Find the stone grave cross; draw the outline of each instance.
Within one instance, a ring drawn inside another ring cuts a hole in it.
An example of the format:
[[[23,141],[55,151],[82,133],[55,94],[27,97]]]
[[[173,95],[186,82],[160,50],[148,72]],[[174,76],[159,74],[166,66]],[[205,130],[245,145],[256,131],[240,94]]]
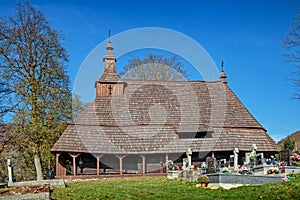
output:
[[[188,170],[191,170],[192,158],[191,160],[192,153],[192,149],[190,148],[188,148],[186,152],[187,157],[188,161]]]
[[[234,156],[234,170],[238,170],[238,157],[239,149],[238,148],[234,148],[234,152],[233,150]]]

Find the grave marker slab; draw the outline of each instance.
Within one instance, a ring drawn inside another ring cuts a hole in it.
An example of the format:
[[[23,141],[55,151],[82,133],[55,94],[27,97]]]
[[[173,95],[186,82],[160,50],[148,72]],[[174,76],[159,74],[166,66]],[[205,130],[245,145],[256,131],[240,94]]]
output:
[[[229,167],[234,167],[234,155],[230,155],[229,162]]]
[[[216,173],[216,158],[208,157],[206,158],[207,172],[208,173]]]
[[[283,150],[279,152],[280,158],[280,160],[285,162],[289,165],[291,165],[290,161],[291,151],[289,150]]]
[[[226,166],[226,159],[221,159],[220,162],[220,167],[223,168]]]

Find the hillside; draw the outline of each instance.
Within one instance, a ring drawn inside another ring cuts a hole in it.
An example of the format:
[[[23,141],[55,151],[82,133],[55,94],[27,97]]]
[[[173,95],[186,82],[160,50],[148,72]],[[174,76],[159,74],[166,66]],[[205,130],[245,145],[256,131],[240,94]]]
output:
[[[300,131],[297,131],[289,135],[292,139],[294,142],[295,140],[295,145],[294,149],[295,151],[300,150]],[[283,139],[278,142],[278,145],[280,149],[283,149],[283,145],[284,141],[289,137],[287,135],[287,137]]]

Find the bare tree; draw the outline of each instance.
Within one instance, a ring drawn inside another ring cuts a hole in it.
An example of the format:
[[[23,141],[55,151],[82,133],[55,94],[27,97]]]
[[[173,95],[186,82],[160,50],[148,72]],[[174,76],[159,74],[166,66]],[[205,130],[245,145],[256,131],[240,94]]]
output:
[[[183,80],[187,75],[187,71],[183,68],[183,64],[179,61],[177,56],[175,56],[168,58],[161,55],[151,54],[142,59],[136,58],[129,60],[129,63],[125,66],[120,74],[123,78],[127,79],[142,80]]]
[[[16,127],[14,135],[15,141],[21,155],[30,167],[35,166],[36,176],[38,180],[43,179],[43,170],[48,166],[51,161],[50,149],[58,138],[66,126],[67,121],[71,120],[71,97],[69,87],[69,79],[64,68],[67,62],[67,55],[66,50],[62,47],[60,42],[62,38],[57,31],[52,29],[42,13],[29,4],[29,0],[23,4],[17,3],[15,9],[17,14],[8,17],[2,16],[0,19],[0,105],[1,116],[11,114],[11,118]]]
[[[292,73],[291,80],[296,87],[296,91],[293,97],[294,98],[300,100],[300,9],[297,10],[297,15],[294,19],[294,23],[288,33],[286,38],[284,38],[283,42],[283,46],[286,50],[286,53],[283,54],[287,62],[291,62],[295,64],[296,70]]]

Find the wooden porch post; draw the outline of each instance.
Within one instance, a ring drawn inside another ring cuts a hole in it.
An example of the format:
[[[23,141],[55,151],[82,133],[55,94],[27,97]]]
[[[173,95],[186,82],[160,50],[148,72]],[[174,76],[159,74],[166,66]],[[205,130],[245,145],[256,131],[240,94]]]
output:
[[[98,155],[96,156],[97,162],[97,175],[100,175],[100,158],[104,155]]]
[[[59,161],[59,159],[60,153],[56,153],[56,176],[61,176],[61,167]]]
[[[145,155],[140,155],[140,156],[142,159],[142,174],[145,174],[146,170],[146,166]]]
[[[73,153],[74,154],[70,153],[69,154],[73,159],[73,176],[76,176],[77,174],[76,157],[77,158],[80,154],[81,153],[77,154]]]
[[[168,157],[168,153],[166,153],[166,159],[165,166],[166,170],[165,168],[166,172],[167,174],[168,172],[168,162],[169,158]]]
[[[119,158],[120,174],[121,175],[123,174],[122,170],[123,172],[123,161],[122,163],[123,158],[127,155],[117,155],[115,156]]]

